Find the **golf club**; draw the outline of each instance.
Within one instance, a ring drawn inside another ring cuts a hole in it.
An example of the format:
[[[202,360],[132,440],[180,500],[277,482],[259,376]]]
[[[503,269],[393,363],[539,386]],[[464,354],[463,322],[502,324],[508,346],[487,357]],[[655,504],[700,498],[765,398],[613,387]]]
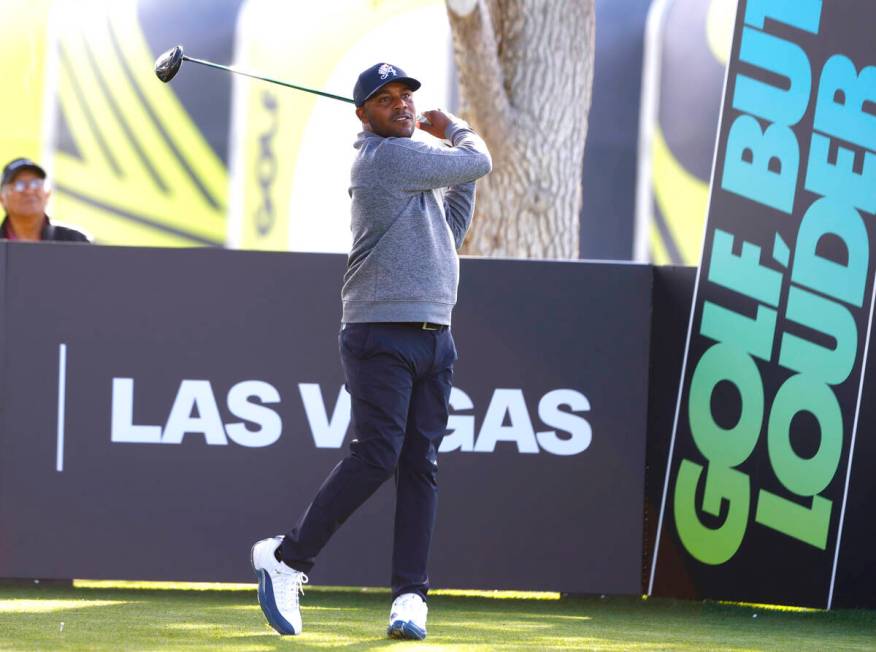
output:
[[[248,72],[231,66],[227,66],[200,59],[190,57],[184,53],[182,45],[177,45],[160,55],[155,62],[155,73],[159,80],[166,83],[173,79],[179,70],[184,60],[238,74],[302,91],[350,103],[354,103],[353,99],[293,84]]]
[[[178,45],[163,53],[156,59],[154,69],[155,73],[159,80],[166,83],[172,80],[178,72],[184,60],[256,79],[325,97],[349,103],[354,103],[353,99],[302,86],[245,71],[235,67],[223,65],[201,59],[190,57],[184,53],[183,45]],[[426,125],[431,124],[423,115],[417,115],[417,121]]]

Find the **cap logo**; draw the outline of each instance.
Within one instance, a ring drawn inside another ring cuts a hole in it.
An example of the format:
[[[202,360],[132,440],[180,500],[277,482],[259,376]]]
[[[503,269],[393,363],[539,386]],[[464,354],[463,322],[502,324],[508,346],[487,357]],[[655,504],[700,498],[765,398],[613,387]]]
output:
[[[377,71],[379,75],[381,80],[385,80],[390,76],[397,76],[397,73],[393,66],[385,63],[379,67]]]

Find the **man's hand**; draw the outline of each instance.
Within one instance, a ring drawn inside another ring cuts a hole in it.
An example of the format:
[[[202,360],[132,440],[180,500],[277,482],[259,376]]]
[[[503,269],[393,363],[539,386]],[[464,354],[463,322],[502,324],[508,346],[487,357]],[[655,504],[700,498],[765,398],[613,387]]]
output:
[[[447,128],[455,118],[452,114],[446,113],[439,109],[426,111],[421,114],[430,124],[423,122],[418,122],[417,126],[431,135],[439,139],[444,139]]]

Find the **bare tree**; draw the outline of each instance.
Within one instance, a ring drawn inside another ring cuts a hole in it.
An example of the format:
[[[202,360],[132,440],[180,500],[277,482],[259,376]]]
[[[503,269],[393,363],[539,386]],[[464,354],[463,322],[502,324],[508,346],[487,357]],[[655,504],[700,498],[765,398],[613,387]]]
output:
[[[474,224],[462,250],[467,254],[544,258],[577,258],[579,254],[579,222],[583,157],[591,98],[595,42],[595,0],[446,0],[462,97],[460,114],[484,137],[494,158],[493,173],[478,183],[478,200]]]

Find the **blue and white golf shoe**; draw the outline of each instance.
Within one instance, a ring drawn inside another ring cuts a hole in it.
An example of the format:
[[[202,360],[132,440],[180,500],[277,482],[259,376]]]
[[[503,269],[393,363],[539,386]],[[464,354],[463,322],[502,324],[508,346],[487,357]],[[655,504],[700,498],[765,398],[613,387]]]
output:
[[[422,597],[414,593],[406,593],[397,597],[392,604],[387,633],[391,638],[421,640],[426,637],[426,624],[428,608]]]
[[[282,635],[296,635],[302,632],[302,624],[299,602],[299,594],[303,594],[302,585],[308,582],[308,578],[303,572],[297,571],[277,560],[274,554],[282,541],[282,535],[259,541],[252,547],[251,556],[252,567],[258,578],[258,601],[269,625]]]

